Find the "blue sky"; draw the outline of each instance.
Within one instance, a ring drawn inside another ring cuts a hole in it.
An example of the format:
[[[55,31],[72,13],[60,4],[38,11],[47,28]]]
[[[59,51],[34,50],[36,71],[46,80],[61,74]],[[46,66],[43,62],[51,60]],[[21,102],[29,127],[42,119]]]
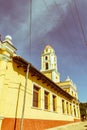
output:
[[[81,24],[83,28],[81,29],[75,6],[74,0],[32,0],[32,22],[31,45],[30,42],[30,20],[29,18],[30,12],[29,6],[30,0],[8,0],[7,2],[4,0],[0,0],[0,32],[2,36],[2,41],[6,35],[11,35],[13,40],[14,46],[18,49],[16,54],[20,55],[28,61],[32,63],[37,69],[40,69],[40,59],[41,53],[45,46],[45,45],[50,44],[54,49],[56,53],[58,62],[58,70],[60,74],[61,78],[61,82],[65,80],[68,75],[76,85],[78,90],[80,102],[87,102],[87,46],[85,41],[84,40],[82,29],[84,30],[85,38],[86,40],[87,38],[87,0],[75,0],[76,2],[81,22]]]

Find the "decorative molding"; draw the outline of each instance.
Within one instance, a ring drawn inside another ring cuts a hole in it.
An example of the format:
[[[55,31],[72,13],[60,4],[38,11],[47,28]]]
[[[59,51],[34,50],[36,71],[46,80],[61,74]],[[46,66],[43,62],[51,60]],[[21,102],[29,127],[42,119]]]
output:
[[[4,54],[0,54],[0,60],[11,61],[11,58]]]

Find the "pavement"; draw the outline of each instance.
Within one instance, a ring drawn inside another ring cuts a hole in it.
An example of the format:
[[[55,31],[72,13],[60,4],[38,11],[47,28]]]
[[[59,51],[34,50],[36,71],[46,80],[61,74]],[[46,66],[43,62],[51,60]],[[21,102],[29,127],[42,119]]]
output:
[[[87,130],[87,121],[83,121],[85,122],[74,123],[70,124],[57,127],[48,129],[46,130]]]

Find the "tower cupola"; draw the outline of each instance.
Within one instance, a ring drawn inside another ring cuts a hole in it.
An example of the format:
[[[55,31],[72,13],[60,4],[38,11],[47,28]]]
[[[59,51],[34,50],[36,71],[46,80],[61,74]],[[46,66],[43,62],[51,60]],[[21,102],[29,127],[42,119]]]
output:
[[[49,77],[50,77],[50,80],[51,78],[54,82],[58,82],[59,80],[59,73],[57,71],[57,58],[54,50],[50,45],[46,45],[41,55],[41,72],[42,72]]]

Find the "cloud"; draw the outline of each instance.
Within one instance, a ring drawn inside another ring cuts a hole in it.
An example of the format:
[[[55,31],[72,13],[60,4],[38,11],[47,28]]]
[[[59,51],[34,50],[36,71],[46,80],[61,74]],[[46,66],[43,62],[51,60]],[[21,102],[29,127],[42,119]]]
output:
[[[8,4],[5,0],[0,0],[0,18],[1,16],[0,25],[1,25],[0,27],[1,33],[5,35],[10,34],[11,34],[13,38],[18,44],[16,44],[19,49],[19,42],[20,42],[22,51],[24,51],[25,47],[28,46],[29,40],[29,38],[27,41],[27,39],[29,35],[29,2],[31,1],[25,0],[8,0]],[[37,42],[44,38],[44,36],[54,29],[54,28],[59,27],[60,23],[61,25],[62,18],[60,18],[60,12],[59,14],[55,4],[53,0],[48,1],[47,0],[46,5],[43,0],[35,0],[33,1],[32,2],[32,43],[35,44],[35,41],[38,40]],[[66,8],[64,2],[62,6],[62,2],[59,0],[56,2],[58,5],[59,3],[62,8]],[[66,11],[65,12],[66,14]]]
[[[29,4],[30,0],[0,0],[0,32],[2,36],[3,37],[8,34],[12,36],[14,45],[18,49],[17,54],[21,55],[24,58],[28,60],[38,68],[40,67],[40,57],[41,51],[44,47],[47,44],[51,44],[55,50],[56,53],[58,57],[59,72],[60,72],[62,77],[63,77],[70,74],[70,77],[74,79],[78,84],[79,82],[79,87],[82,88],[82,81],[85,85],[84,86],[86,89],[86,80],[84,80],[84,76],[86,75],[87,71],[87,59],[86,61],[87,53],[87,49],[83,40],[83,37],[77,16],[75,10],[73,2],[75,0],[32,0],[32,42],[30,46],[30,42],[29,27],[30,22],[29,15]],[[86,13],[87,5],[87,0],[76,0],[81,19],[84,28],[85,34],[86,36],[87,30],[87,25],[86,27],[87,21]],[[72,6],[73,16],[75,17],[72,17],[71,9],[70,4]],[[30,54],[32,58],[32,61],[30,61]],[[85,97],[83,94],[81,97]],[[35,59],[37,59],[37,63],[36,61]]]
[[[57,27],[58,28],[65,17],[66,16],[66,12],[68,8],[67,7],[69,3],[68,2],[66,7],[65,5],[63,2],[63,6],[60,0],[56,2],[56,5],[53,0],[49,0],[51,1],[43,2],[43,3],[39,1],[40,2],[38,5],[38,3],[35,5],[34,6],[35,10],[33,10],[33,15],[34,19],[33,20],[32,29],[33,39],[39,39],[40,36],[40,38],[42,37],[52,30]],[[64,9],[63,11],[64,13],[64,17],[61,17],[60,11],[59,7],[60,8]],[[39,10],[38,8],[39,6]],[[42,7],[42,11],[41,9]],[[66,8],[66,11],[65,9]]]
[[[10,29],[11,28],[15,29],[17,27],[21,25],[19,24],[26,22],[28,13],[27,14],[28,10],[28,6],[27,5],[28,1],[24,0],[26,1],[24,3],[23,0],[19,1],[21,0],[16,1],[18,0],[13,1],[15,0],[8,0],[8,4],[5,0],[0,0],[0,16],[1,20],[0,21],[0,25],[1,23],[4,28],[2,29],[6,30],[4,29],[8,30],[8,26],[9,26],[9,30],[12,32]],[[25,5],[26,2],[26,7]]]

